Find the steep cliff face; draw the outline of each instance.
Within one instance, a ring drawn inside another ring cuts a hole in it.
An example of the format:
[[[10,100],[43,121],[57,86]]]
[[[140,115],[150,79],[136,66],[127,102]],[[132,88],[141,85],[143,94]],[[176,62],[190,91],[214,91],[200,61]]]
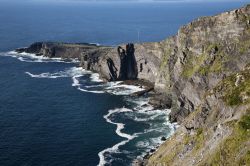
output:
[[[26,48],[22,48],[15,50],[18,52],[24,52],[33,53],[33,54],[46,56],[51,58],[56,57],[60,57],[64,59],[80,58],[84,53],[93,52],[93,54],[98,52],[99,54],[100,52],[100,57],[103,53],[103,52],[107,51],[111,48],[110,47],[100,46],[96,46],[98,45],[84,43],[80,44],[74,43],[66,43],[48,42],[37,42],[33,44]]]
[[[242,70],[249,62],[248,46],[249,42],[249,11],[247,7],[243,9],[237,10],[225,13],[212,17],[207,17],[201,18],[181,28],[178,33],[175,39],[176,41],[175,53],[170,57],[171,61],[169,65],[174,69],[170,72],[173,91],[175,92],[178,97],[178,105],[185,110],[194,110],[203,103],[202,99],[206,91],[212,88],[225,77],[231,74]]]
[[[250,111],[250,67],[250,5],[246,7],[211,17],[203,17],[181,28],[176,36],[165,41],[164,47],[169,49],[165,55],[167,60],[164,70],[161,70],[161,75],[167,75],[166,79],[170,79],[170,91],[174,100],[174,106],[171,113],[171,120],[179,123],[180,127],[175,134],[164,143],[155,154],[150,157],[146,164],[149,165],[231,165],[250,165]],[[165,64],[163,60],[161,64]]]
[[[211,17],[203,17],[183,27],[179,30],[177,35],[160,42],[122,45],[114,48],[110,47],[81,44],[43,43],[36,43],[27,48],[16,50],[20,52],[24,51],[50,57],[77,58],[81,61],[80,65],[86,69],[98,72],[102,78],[108,81],[119,80],[128,80],[141,79],[153,82],[155,91],[165,94],[160,96],[155,95],[151,103],[156,103],[160,101],[167,101],[164,106],[172,106],[170,117],[171,122],[178,122],[180,126],[176,133],[171,137],[146,161],[142,164],[149,165],[178,165],[250,165],[250,111],[250,5],[240,9],[224,13]]]
[[[87,64],[89,64],[90,68],[97,72],[101,74],[102,78],[110,81],[115,80],[127,80],[142,79],[147,80],[153,83],[156,81],[159,68],[160,62],[162,56],[162,52],[158,44],[159,43],[146,43],[144,44],[131,44],[123,45],[110,49],[104,56],[100,56],[100,59],[97,60],[96,63],[92,63],[94,57],[93,57],[92,53],[84,55],[87,57],[82,61],[82,65],[85,69]]]
[[[76,58],[80,60],[80,66],[88,70],[91,70],[100,74],[103,79],[108,81],[121,80],[128,80],[141,79],[148,80],[153,83],[156,81],[162,55],[162,50],[158,43],[129,44],[116,47],[100,46],[89,44],[75,44],[67,43],[45,42],[37,42],[26,48],[15,49],[18,52],[26,52],[35,54],[39,56],[41,55],[53,58],[54,57],[60,57],[64,59],[69,59]]]

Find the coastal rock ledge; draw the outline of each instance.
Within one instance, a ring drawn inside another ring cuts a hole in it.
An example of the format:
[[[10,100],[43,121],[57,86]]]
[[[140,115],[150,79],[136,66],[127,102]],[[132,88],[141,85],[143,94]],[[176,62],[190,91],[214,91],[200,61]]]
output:
[[[225,165],[229,166],[242,165],[250,165],[250,4],[245,7],[210,17],[202,17],[180,28],[178,34],[160,42],[121,45],[117,47],[100,46],[89,44],[78,44],[56,43],[45,42],[35,43],[29,47],[15,50],[18,52],[25,52],[52,57],[61,57],[67,59],[76,58],[80,60],[80,66],[86,69],[91,70],[100,74],[101,78],[107,81],[124,80],[142,80],[153,85],[149,91],[154,90],[154,94],[151,102],[160,107],[171,108],[170,118],[171,122],[177,122],[180,126],[177,130],[174,135],[167,139],[152,155],[148,155],[144,160],[135,162],[135,165],[163,166],[218,165]]]

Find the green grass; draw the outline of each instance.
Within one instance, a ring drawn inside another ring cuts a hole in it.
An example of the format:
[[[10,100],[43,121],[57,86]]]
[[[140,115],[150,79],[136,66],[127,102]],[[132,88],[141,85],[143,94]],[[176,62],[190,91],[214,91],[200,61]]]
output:
[[[210,73],[220,73],[225,70],[227,70],[224,67],[224,63],[228,61],[228,55],[224,53],[224,52],[220,44],[214,43],[212,43],[207,47],[206,52],[209,54],[213,54],[211,53],[213,49],[217,49],[217,51],[214,56],[214,60],[211,59],[211,57],[207,57],[209,58],[207,59],[211,61],[211,64],[207,64],[200,67],[199,72],[202,75],[206,75]]]
[[[224,97],[224,99],[228,105],[232,106],[239,105],[244,103],[248,103],[245,101],[243,101],[242,96],[242,94],[246,93],[246,95],[250,93],[250,77],[246,77],[246,80],[243,82],[239,84],[240,85],[236,87],[234,84],[236,80],[236,78],[234,82],[230,82],[231,85],[226,94]],[[233,83],[233,87],[232,85]]]
[[[228,55],[224,53],[225,52],[221,49],[221,45],[216,43],[209,43],[205,49],[204,53],[198,56],[191,54],[193,53],[188,52],[187,55],[187,59],[185,64],[184,65],[182,75],[187,78],[193,77],[192,76],[196,73],[198,73],[202,75],[206,75],[213,72],[214,73],[219,73],[225,70],[224,67],[224,63],[228,61]],[[215,53],[214,57],[210,56],[211,53],[212,55],[212,50],[216,50]],[[204,63],[208,61],[208,62],[211,61],[211,64],[206,64]]]
[[[168,63],[168,61],[170,57],[171,53],[171,49],[166,49],[168,50],[164,51],[164,53],[162,61],[160,67],[161,70],[164,70]]]
[[[196,151],[203,147],[205,136],[204,138],[204,133],[202,128],[199,128],[198,130],[197,128],[197,132],[195,138],[195,143],[196,141],[195,145],[195,149],[194,150]]]
[[[223,80],[215,89],[216,92],[222,93],[222,98],[227,105],[232,106],[237,106],[242,104],[246,104],[250,102],[250,71],[248,70],[238,73],[243,76],[244,80],[237,86],[235,84],[237,77],[236,73],[232,75]],[[248,96],[249,98],[245,100],[243,100],[243,96]]]
[[[223,58],[219,57],[216,57],[215,61],[210,65],[203,66],[199,69],[199,73],[202,75],[206,75],[210,73],[219,73],[223,71],[224,63],[222,62],[224,62]]]
[[[250,129],[250,115],[245,115],[245,117],[244,115],[239,123],[239,128],[240,130],[245,132]]]
[[[176,135],[180,133],[176,133],[172,138],[173,139],[169,140],[168,141],[165,148],[172,148],[171,153],[169,153],[165,154],[162,158],[159,159],[159,157],[157,160],[155,159],[157,162],[167,166],[171,166],[173,161],[174,161],[174,160],[178,155],[180,153],[184,146],[185,145],[180,142],[177,142],[176,139]],[[161,150],[163,149],[158,149]]]
[[[245,40],[247,41],[242,41],[240,42],[238,48],[239,46],[239,53],[242,54],[246,53],[250,48],[250,40]]]
[[[216,43],[212,43],[208,45],[206,49],[206,52],[211,53],[212,50],[216,48],[219,49],[220,45],[221,44]]]
[[[191,139],[191,137],[187,134],[186,133],[183,139],[183,141],[184,145],[190,144],[189,143]]]
[[[207,55],[206,54],[202,54],[198,56],[191,55],[187,55],[187,61],[183,68],[183,70],[182,75],[187,78],[191,78],[200,68],[202,64],[203,64],[207,57]]]
[[[250,163],[250,154],[249,150],[245,152],[241,150],[247,149],[245,150],[247,150],[249,145],[247,145],[247,141],[249,141],[250,137],[250,115],[244,115],[238,123],[234,123],[233,130],[232,134],[225,140],[220,144],[220,146],[215,153],[210,159],[207,164],[210,165],[239,165],[241,162],[241,165],[249,165]]]

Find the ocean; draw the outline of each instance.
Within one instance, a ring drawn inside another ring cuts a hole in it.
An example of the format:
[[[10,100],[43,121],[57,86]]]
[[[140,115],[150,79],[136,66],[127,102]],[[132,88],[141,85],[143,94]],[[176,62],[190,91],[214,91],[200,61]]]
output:
[[[110,165],[115,166],[125,166],[130,165],[134,159],[140,158],[152,149],[161,144],[161,138],[170,136],[178,126],[169,123],[168,118],[169,110],[155,110],[149,105],[147,96],[136,98],[128,95],[141,89],[137,86],[121,85],[117,82],[106,83],[99,79],[98,74],[80,68],[77,61],[65,61],[57,58],[51,59],[44,57],[37,57],[31,54],[19,54],[14,52],[14,48],[25,47],[36,41],[54,41],[80,43],[98,43],[102,45],[116,46],[122,43],[159,41],[177,33],[179,27],[201,16],[209,16],[243,6],[247,2],[235,2],[157,3],[45,3],[41,2],[9,3],[0,2],[0,144],[0,166],[65,166],[69,165],[80,166]]]

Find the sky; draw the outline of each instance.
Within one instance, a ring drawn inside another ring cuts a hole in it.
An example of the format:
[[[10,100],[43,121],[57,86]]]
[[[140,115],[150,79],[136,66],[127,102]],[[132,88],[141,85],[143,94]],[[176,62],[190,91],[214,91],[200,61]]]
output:
[[[155,3],[159,2],[162,3],[185,3],[200,2],[198,3],[207,2],[243,2],[250,3],[250,0],[0,0],[0,5],[3,4],[25,4],[23,3],[39,4],[46,3],[44,4],[51,3],[122,3]]]
[[[211,1],[215,2],[218,1],[216,2],[223,1],[239,1],[250,2],[250,0],[0,0],[0,2],[160,2],[158,1],[163,2],[198,2],[196,1],[201,2],[207,2]]]

